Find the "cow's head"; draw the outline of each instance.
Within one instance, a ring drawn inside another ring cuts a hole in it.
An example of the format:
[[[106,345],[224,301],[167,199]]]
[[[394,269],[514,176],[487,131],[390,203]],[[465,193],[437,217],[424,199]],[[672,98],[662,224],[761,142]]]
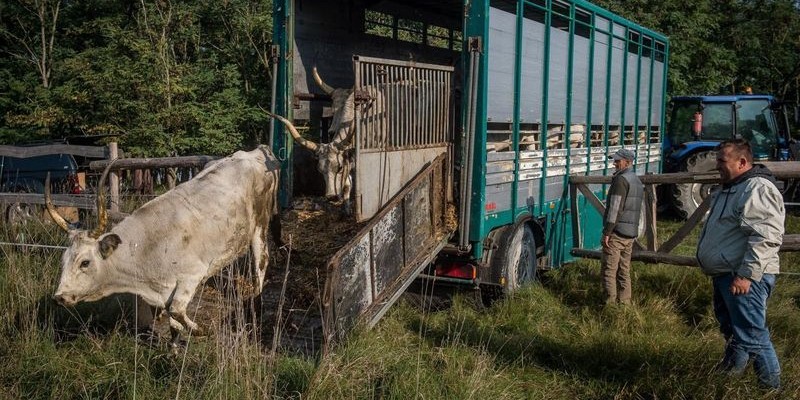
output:
[[[97,201],[98,225],[94,230],[90,231],[73,228],[67,222],[58,212],[53,205],[50,193],[49,175],[45,183],[45,202],[47,210],[55,223],[69,234],[70,242],[62,257],[62,269],[58,287],[53,298],[61,305],[72,306],[81,301],[95,301],[111,293],[105,285],[109,273],[110,265],[107,260],[121,243],[120,237],[113,233],[105,234],[107,223],[107,211],[105,206],[104,183],[113,162],[103,172],[98,188]]]
[[[313,152],[318,161],[317,166],[318,171],[323,175],[325,181],[326,197],[330,200],[344,200],[345,202],[349,200],[352,183],[350,174],[352,166],[352,147],[344,143],[339,137],[335,137],[330,143],[317,144],[302,137],[292,123],[284,117],[267,112],[267,114],[283,123],[287,128],[296,142]]]

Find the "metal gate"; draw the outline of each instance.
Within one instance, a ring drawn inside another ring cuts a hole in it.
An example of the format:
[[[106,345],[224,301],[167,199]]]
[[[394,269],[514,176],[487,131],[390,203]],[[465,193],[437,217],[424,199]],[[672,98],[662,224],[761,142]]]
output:
[[[355,214],[359,221],[367,220],[377,212],[427,164],[443,152],[447,152],[452,141],[451,104],[451,82],[453,67],[366,57],[354,56],[356,113]]]

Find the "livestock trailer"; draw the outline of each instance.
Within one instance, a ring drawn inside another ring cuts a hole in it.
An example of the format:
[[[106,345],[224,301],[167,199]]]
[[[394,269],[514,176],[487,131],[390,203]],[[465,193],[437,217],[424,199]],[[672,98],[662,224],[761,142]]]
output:
[[[622,146],[636,151],[635,169],[640,174],[660,172],[669,43],[666,37],[587,2],[552,0],[326,0],[279,0],[274,2],[275,82],[273,112],[288,118],[312,140],[326,142],[328,125],[341,123],[342,118],[313,78],[312,68],[332,87],[353,89],[352,137],[354,215],[358,221],[368,221],[365,231],[330,262],[325,301],[330,336],[346,330],[360,320],[375,321],[415,276],[480,287],[510,290],[535,277],[537,269],[553,268],[571,262],[572,228],[568,182],[569,175],[610,175],[615,171],[607,156]],[[281,202],[289,207],[295,188],[295,156],[300,150],[281,124],[275,124],[271,144],[283,161]],[[579,229],[587,246],[599,246],[601,218],[581,196],[575,204],[585,208]],[[591,188],[602,199],[606,188],[597,184]],[[418,176],[425,169],[428,179]]]

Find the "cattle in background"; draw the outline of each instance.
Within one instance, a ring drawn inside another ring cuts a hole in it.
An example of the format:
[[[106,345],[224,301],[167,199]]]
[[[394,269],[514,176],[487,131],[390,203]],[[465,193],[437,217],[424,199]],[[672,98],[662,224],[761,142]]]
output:
[[[350,211],[350,200],[352,185],[351,171],[353,166],[356,102],[363,103],[368,125],[364,131],[376,137],[371,138],[370,143],[381,143],[386,137],[384,120],[385,116],[385,102],[381,93],[376,87],[369,86],[357,91],[353,89],[333,88],[323,81],[314,66],[312,73],[314,80],[321,89],[332,98],[332,119],[328,131],[331,141],[327,143],[316,143],[302,137],[290,121],[283,117],[267,112],[267,114],[277,119],[285,125],[298,143],[313,153],[318,160],[317,169],[323,176],[325,184],[325,197],[331,201],[343,201],[346,210]]]
[[[168,315],[174,343],[178,339],[180,329],[201,334],[197,324],[186,315],[187,305],[201,284],[250,249],[252,253],[255,285],[262,289],[269,258],[267,234],[272,229],[273,238],[280,234],[276,200],[280,165],[269,149],[262,147],[249,152],[237,152],[231,156],[209,163],[199,175],[141,206],[106,233],[107,219],[103,187],[110,165],[103,174],[97,196],[98,226],[92,231],[71,228],[53,207],[48,189],[45,195],[47,209],[55,222],[69,234],[70,242],[62,257],[62,271],[54,298],[60,305],[71,306],[83,301],[93,301],[115,293],[130,293],[138,295],[151,306],[163,308]]]

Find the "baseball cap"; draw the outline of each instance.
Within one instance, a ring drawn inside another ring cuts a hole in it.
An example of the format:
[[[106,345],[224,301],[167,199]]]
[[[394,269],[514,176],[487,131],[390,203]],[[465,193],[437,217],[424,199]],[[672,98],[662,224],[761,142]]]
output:
[[[628,149],[622,148],[618,150],[613,154],[608,157],[611,158],[616,161],[624,159],[629,161],[633,161],[635,157],[634,152]]]

